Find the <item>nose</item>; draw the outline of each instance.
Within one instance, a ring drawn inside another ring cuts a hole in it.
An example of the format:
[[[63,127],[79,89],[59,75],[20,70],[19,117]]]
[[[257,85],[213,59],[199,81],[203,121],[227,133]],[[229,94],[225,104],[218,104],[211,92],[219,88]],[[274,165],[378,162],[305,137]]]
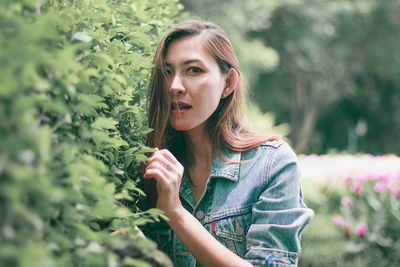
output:
[[[172,94],[172,95],[176,95],[183,94],[185,91],[185,87],[184,87],[182,78],[178,75],[173,75],[175,76],[171,77],[169,89]]]

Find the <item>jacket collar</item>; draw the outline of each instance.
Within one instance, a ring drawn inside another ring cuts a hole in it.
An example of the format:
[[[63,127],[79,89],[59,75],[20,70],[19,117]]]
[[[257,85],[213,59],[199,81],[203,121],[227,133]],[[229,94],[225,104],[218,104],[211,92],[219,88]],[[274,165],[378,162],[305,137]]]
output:
[[[220,156],[215,152],[213,160],[210,174],[210,178],[214,177],[219,178],[225,178],[235,182],[238,181],[240,164],[239,163],[241,159],[241,152],[231,151],[223,151]]]
[[[237,183],[239,176],[239,171],[240,165],[239,163],[241,159],[241,152],[229,151],[225,151],[219,156],[215,152],[213,158],[211,171],[210,174],[209,179],[214,178],[222,178],[230,180]],[[185,172],[181,183],[180,192],[180,196],[186,200],[194,210],[196,204],[191,194],[189,183],[188,183],[186,174]]]

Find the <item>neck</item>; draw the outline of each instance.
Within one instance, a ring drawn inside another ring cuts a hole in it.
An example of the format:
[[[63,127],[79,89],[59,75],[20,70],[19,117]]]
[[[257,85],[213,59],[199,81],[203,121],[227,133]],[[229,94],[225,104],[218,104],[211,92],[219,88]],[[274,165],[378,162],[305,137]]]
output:
[[[203,191],[211,169],[212,164],[213,150],[211,140],[207,132],[203,131],[201,132],[197,131],[195,135],[193,131],[185,133],[186,145],[187,152],[186,153],[186,162],[185,167],[189,177],[189,182],[193,191],[195,188],[202,189],[196,193],[200,193],[195,198],[199,199]]]
[[[207,162],[211,163],[213,154],[213,151],[211,141],[208,135],[204,132],[200,134],[196,134],[190,133],[189,132],[185,135],[186,139],[187,147],[192,153],[193,160],[194,165],[201,163]]]

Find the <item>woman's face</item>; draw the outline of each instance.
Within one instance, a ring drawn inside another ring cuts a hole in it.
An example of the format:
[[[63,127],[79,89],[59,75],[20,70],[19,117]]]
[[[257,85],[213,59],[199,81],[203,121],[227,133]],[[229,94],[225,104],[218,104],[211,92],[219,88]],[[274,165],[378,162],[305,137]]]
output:
[[[191,132],[195,131],[201,133],[204,129],[205,123],[217,108],[224,90],[227,74],[222,73],[216,61],[207,50],[199,36],[189,36],[173,41],[168,47],[165,60],[167,65],[167,87],[172,96],[172,103],[169,122],[174,129]]]

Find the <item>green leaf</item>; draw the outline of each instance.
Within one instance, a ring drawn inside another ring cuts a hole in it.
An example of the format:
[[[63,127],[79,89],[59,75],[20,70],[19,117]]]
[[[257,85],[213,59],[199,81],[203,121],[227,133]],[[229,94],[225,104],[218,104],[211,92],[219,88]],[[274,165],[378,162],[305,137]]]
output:
[[[117,148],[123,146],[129,146],[129,144],[118,136],[109,136],[109,133],[97,130],[95,130],[91,133],[91,137],[98,147],[102,146],[104,148]]]
[[[134,158],[134,156],[132,155],[125,155],[125,166],[129,166],[132,162]]]
[[[139,153],[153,153],[157,151],[156,149],[145,146],[141,147],[138,152]]]
[[[111,118],[103,117],[98,117],[94,123],[93,122],[92,127],[96,128],[111,129],[116,129],[116,126],[118,123],[119,122]]]
[[[112,183],[108,183],[104,188],[104,193],[109,196],[113,195],[115,191],[115,184]]]
[[[107,106],[104,102],[104,98],[100,96],[96,95],[79,94],[78,97],[78,98],[81,102],[81,103],[89,108],[107,108]]]
[[[134,199],[130,195],[127,190],[123,189],[125,190],[120,191],[122,192],[114,195],[115,199],[121,200],[122,199],[127,199],[125,200],[133,201]]]
[[[139,133],[145,135],[153,131],[154,130],[146,126],[144,126],[139,129]]]
[[[150,217],[156,218],[160,217],[165,220],[168,221],[169,219],[168,217],[164,215],[164,212],[158,209],[153,208],[148,210],[147,209],[146,214],[148,214],[152,216]]]
[[[128,189],[133,190],[137,188],[135,184],[131,181],[127,181],[124,186],[127,190]]]
[[[121,75],[117,74],[111,74],[110,76],[117,81],[125,86],[127,86],[127,82],[125,78]]]
[[[93,68],[88,68],[84,70],[82,74],[85,76],[89,77],[93,77],[97,78],[100,77],[100,74],[98,70]]]
[[[140,162],[146,162],[148,161],[148,157],[146,155],[140,154],[135,154],[136,159]]]
[[[90,215],[98,219],[105,219],[109,218],[116,217],[116,213],[117,206],[115,203],[105,200],[99,200],[89,214],[92,214]]]
[[[151,264],[148,263],[144,261],[136,259],[130,257],[126,257],[124,262],[129,266],[138,267],[152,267]]]
[[[97,66],[101,69],[106,69],[110,66],[112,66],[114,65],[114,61],[111,56],[108,55],[104,53],[98,53],[100,54],[95,54],[90,57]]]

